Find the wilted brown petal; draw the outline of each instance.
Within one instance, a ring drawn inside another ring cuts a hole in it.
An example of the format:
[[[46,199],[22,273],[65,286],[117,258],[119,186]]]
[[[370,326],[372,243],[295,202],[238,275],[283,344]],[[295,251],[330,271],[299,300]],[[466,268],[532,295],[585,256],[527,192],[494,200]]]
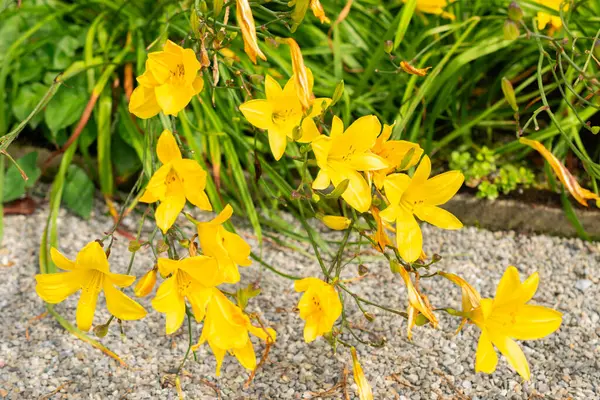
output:
[[[432,67],[420,68],[416,68],[407,62],[406,61],[402,61],[401,63],[400,61],[400,67],[406,72],[410,74],[415,75],[422,76],[422,77],[427,75],[429,69],[433,68]]]
[[[241,29],[244,42],[244,50],[255,65],[257,56],[266,62],[266,57],[259,48],[254,20],[248,0],[236,0],[236,17],[238,24]]]

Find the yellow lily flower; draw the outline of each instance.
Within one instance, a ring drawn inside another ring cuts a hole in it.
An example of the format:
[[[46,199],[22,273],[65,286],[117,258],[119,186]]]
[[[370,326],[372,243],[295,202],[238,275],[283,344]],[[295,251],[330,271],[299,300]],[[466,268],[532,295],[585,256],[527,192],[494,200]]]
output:
[[[114,287],[129,287],[135,280],[135,276],[111,273],[107,256],[99,242],[90,242],[78,253],[75,261],[69,260],[55,248],[51,248],[51,259],[58,267],[69,272],[50,274],[36,274],[36,292],[47,303],[56,304],[61,302],[74,293],[81,290],[76,315],[77,327],[83,331],[89,331],[92,325],[98,296],[104,290],[107,309],[112,315],[121,320],[137,320],[143,318],[146,314],[146,309]]]
[[[371,387],[368,381],[365,376],[361,366],[358,359],[355,348],[351,346],[351,352],[353,363],[353,374],[354,380],[357,385],[359,398],[361,400],[373,400],[373,395]]]
[[[417,260],[422,252],[422,233],[414,215],[420,219],[443,229],[459,229],[463,225],[453,214],[437,206],[445,203],[458,191],[464,180],[463,174],[458,171],[449,171],[429,179],[431,164],[429,157],[425,155],[416,170],[412,178],[405,174],[398,173],[389,175],[385,180],[384,185],[385,194],[390,203],[388,207],[380,213],[381,218],[388,222],[396,221],[396,237],[397,247],[403,259],[410,263]]]
[[[320,220],[329,228],[335,230],[344,230],[348,228],[351,222],[351,220],[343,216],[337,216],[328,215],[320,217]]]
[[[212,221],[196,223],[200,247],[205,255],[212,257],[216,260],[218,266],[219,278],[225,283],[233,284],[239,282],[240,276],[238,265],[245,267],[251,265],[252,262],[249,257],[251,252],[251,247],[237,234],[227,231],[222,225],[232,216],[233,210],[230,205],[226,205],[224,209]]]
[[[169,130],[164,130],[158,139],[157,148],[157,155],[163,165],[152,176],[143,195],[138,201],[148,203],[161,202],[156,210],[155,217],[157,225],[165,234],[171,226],[184,207],[187,199],[194,205],[203,210],[211,211],[212,207],[204,190],[206,185],[206,173],[195,160],[183,159],[175,138]]]
[[[342,310],[342,306],[338,294],[333,286],[317,278],[309,277],[294,282],[296,292],[305,292],[300,299],[298,305],[300,318],[305,321],[304,334],[304,338],[307,343],[314,341],[317,337],[322,335],[331,331],[335,322],[341,314]]]
[[[453,20],[455,19],[455,16],[451,13],[445,11],[444,9],[448,4],[455,0],[417,0],[416,9],[421,12],[431,14],[439,15],[445,18]],[[405,4],[409,0],[403,0]]]
[[[241,30],[244,43],[244,50],[255,65],[257,61],[257,56],[265,61],[267,60],[265,54],[259,49],[255,24],[251,9],[248,0],[236,0],[236,20]]]
[[[524,354],[514,339],[521,340],[533,340],[542,338],[554,332],[560,327],[562,320],[562,314],[555,310],[541,306],[527,304],[535,294],[540,279],[537,272],[528,277],[524,282],[520,281],[518,270],[513,266],[509,266],[500,281],[494,299],[485,298],[481,300],[481,305],[470,313],[469,318],[482,330],[477,347],[475,368],[477,372],[492,373],[496,368],[498,359],[494,346],[504,355],[511,366],[526,380],[530,380],[530,369]]]
[[[299,99],[294,76],[290,78],[283,89],[276,80],[269,75],[265,76],[265,87],[266,99],[257,99],[244,102],[239,108],[249,123],[258,128],[267,130],[270,148],[276,161],[282,158],[286,148],[288,139],[304,143],[310,143],[319,133],[312,118],[319,116],[323,110],[330,104],[331,98],[319,98],[312,100],[312,112],[305,116],[302,104]],[[312,92],[313,76],[311,70],[307,69],[309,87]],[[294,128],[301,126],[301,138],[294,138]]]
[[[200,322],[204,318],[207,305],[216,291],[215,287],[221,283],[215,259],[207,256],[196,256],[178,260],[163,258],[158,258],[158,269],[161,275],[168,278],[160,285],[152,302],[152,306],[156,311],[166,314],[166,335],[172,334],[177,331],[183,323],[186,314],[185,299],[190,303],[196,321]]]
[[[320,170],[312,185],[313,189],[322,190],[327,188],[331,182],[336,187],[345,180],[349,180],[347,189],[343,192],[342,197],[348,204],[360,212],[366,212],[370,207],[372,198],[370,186],[359,171],[373,171],[390,167],[385,160],[371,151],[381,130],[381,125],[376,116],[370,115],[359,118],[344,131],[343,121],[334,115],[330,136],[320,135],[312,141],[312,148]]]
[[[408,311],[409,319],[407,327],[407,335],[408,339],[412,339],[412,329],[415,325],[418,312],[424,315],[431,323],[435,329],[438,325],[438,321],[434,313],[425,296],[416,289],[411,280],[408,272],[404,267],[400,266],[396,270],[400,274],[406,285],[409,302]]]
[[[157,267],[150,270],[140,278],[134,289],[134,292],[137,297],[144,297],[148,295],[153,289],[156,283],[157,279]]]
[[[543,12],[538,12],[537,15],[538,30],[544,30],[549,23],[553,29],[558,30],[562,27],[562,21],[560,16],[553,15]],[[541,4],[554,10],[559,11],[562,0],[534,0],[536,3]],[[569,7],[567,6],[565,10]]]
[[[386,176],[392,172],[398,170],[407,170],[418,163],[423,153],[423,149],[417,144],[402,140],[388,140],[391,136],[394,124],[390,125],[384,124],[382,131],[371,150],[375,154],[379,156],[386,161],[389,167],[384,169],[373,171],[369,173],[372,176],[373,182],[378,189],[381,189]],[[412,155],[407,161],[405,159],[412,150]]]
[[[219,291],[215,290],[214,295],[208,305],[203,330],[196,348],[207,341],[216,359],[216,376],[220,375],[221,366],[225,355],[228,351],[233,354],[244,368],[251,370],[256,369],[256,357],[249,333],[269,343],[273,343],[276,338],[276,332],[270,328],[263,329],[252,325],[248,316],[239,307],[232,303]]]
[[[168,39],[163,50],[149,54],[146,63],[146,71],[136,79],[139,85],[132,93],[129,104],[129,111],[140,118],[147,119],[157,115],[160,111],[175,116],[189,103],[193,96],[201,92],[204,83],[202,76],[197,74],[201,66],[192,49],[184,49]]]

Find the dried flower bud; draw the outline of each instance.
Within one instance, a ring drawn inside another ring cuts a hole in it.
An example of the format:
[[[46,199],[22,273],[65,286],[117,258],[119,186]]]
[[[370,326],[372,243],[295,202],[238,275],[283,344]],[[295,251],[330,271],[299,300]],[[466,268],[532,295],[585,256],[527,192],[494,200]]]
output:
[[[159,240],[156,247],[157,253],[163,253],[168,251],[169,247],[169,245],[163,240]]]
[[[509,6],[508,9],[508,15],[509,19],[515,22],[520,22],[523,18],[523,12],[522,10],[516,2],[517,1],[512,1]]]
[[[358,274],[361,276],[363,276],[369,273],[369,269],[363,264],[359,264],[358,267]]]
[[[511,107],[515,112],[518,111],[518,106],[514,89],[511,82],[505,77],[503,77],[501,81],[501,86],[506,100]]]
[[[141,247],[141,245],[139,241],[137,240],[131,240],[129,243],[128,247],[128,251],[133,253],[138,251]]]
[[[108,324],[101,324],[103,325],[98,325],[94,327],[94,333],[97,337],[102,338],[106,336],[108,332],[109,326]]]

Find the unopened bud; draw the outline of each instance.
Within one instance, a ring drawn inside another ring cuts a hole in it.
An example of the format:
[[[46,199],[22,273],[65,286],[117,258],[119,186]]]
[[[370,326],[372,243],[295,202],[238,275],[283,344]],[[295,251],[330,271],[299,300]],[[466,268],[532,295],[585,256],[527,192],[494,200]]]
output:
[[[365,312],[364,315],[368,322],[373,322],[375,318],[375,316],[367,312]]]
[[[138,251],[141,247],[141,245],[139,241],[137,240],[131,240],[129,243],[128,248],[129,252],[131,252],[133,253]]]
[[[507,102],[515,112],[518,111],[518,106],[514,89],[511,82],[505,77],[503,77],[501,81],[501,87],[504,94],[504,96]]]
[[[386,40],[384,43],[384,51],[389,54],[393,51],[393,46],[394,44],[392,40]]]
[[[102,338],[106,336],[108,332],[109,326],[108,324],[101,324],[103,325],[99,325],[95,326],[93,330],[95,335],[100,338]]]
[[[203,0],[201,0],[199,5],[199,9],[202,14],[206,14],[208,12],[208,8],[207,3]]]
[[[153,289],[156,283],[157,277],[157,268],[153,268],[140,278],[134,289],[134,294],[138,297],[144,297],[148,295]]]
[[[523,18],[523,11],[515,1],[512,1],[509,6],[508,9],[508,15],[509,19],[515,22],[520,22]]]
[[[330,105],[330,107],[337,103],[341,98],[343,94],[345,85],[343,80],[342,80],[337,84],[332,97],[332,101]]]
[[[316,193],[313,192],[312,195],[312,201],[316,202],[320,201],[320,196]]]
[[[264,80],[264,76],[262,75],[256,74],[252,74],[254,75],[250,75],[250,80],[254,85],[258,85],[257,86],[262,84]]]
[[[432,260],[435,264],[435,262],[439,262],[442,258],[439,254],[436,253],[432,255]]]
[[[520,33],[519,29],[516,23],[509,19],[507,19],[504,24],[503,29],[504,39],[507,40],[514,40],[519,37]]]
[[[293,140],[295,141],[299,140],[302,136],[302,128],[300,125],[293,128],[292,135]]]

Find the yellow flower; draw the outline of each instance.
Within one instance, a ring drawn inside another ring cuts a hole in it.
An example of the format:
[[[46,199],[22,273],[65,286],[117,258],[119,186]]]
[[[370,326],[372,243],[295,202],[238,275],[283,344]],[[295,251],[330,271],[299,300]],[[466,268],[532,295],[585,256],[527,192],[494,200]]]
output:
[[[481,300],[480,306],[471,312],[469,317],[481,330],[481,335],[478,342],[475,367],[477,372],[491,373],[495,371],[498,359],[494,346],[504,355],[509,363],[525,380],[529,380],[530,376],[529,366],[524,354],[514,339],[521,340],[533,340],[542,338],[557,330],[560,326],[562,321],[562,313],[546,307],[526,304],[534,295],[538,287],[539,279],[537,272],[528,277],[525,281],[521,283],[518,271],[514,266],[509,266],[505,272],[497,288],[495,298],[491,299],[487,298]]]
[[[136,79],[139,85],[132,93],[129,105],[129,111],[140,118],[146,119],[157,115],[160,111],[175,116],[189,103],[193,96],[201,92],[203,85],[202,74],[198,75],[200,65],[193,50],[189,49],[184,49],[168,39],[163,50],[149,54],[146,63],[146,71]]]
[[[351,220],[343,216],[337,216],[327,215],[320,218],[321,222],[322,222],[329,228],[335,230],[344,230],[348,228],[351,222]]]
[[[192,310],[197,322],[203,321],[207,305],[216,290],[214,287],[223,282],[219,280],[216,260],[207,256],[196,256],[178,260],[163,258],[158,258],[158,270],[163,277],[168,277],[159,287],[151,304],[155,310],[166,315],[166,335],[171,334],[178,330],[182,324],[186,315],[185,298],[191,304]]]
[[[351,353],[353,361],[353,375],[355,383],[357,384],[359,397],[360,400],[373,400],[373,396],[371,387],[368,381],[365,376],[361,366],[358,359],[355,348],[351,346]]]
[[[135,280],[135,276],[111,273],[107,257],[101,245],[97,242],[90,242],[78,253],[75,261],[69,260],[55,248],[51,248],[51,259],[60,268],[69,272],[52,274],[36,274],[36,293],[45,301],[52,304],[60,303],[68,297],[81,289],[76,315],[77,326],[80,330],[89,331],[93,321],[98,295],[103,290],[105,295],[107,308],[112,315],[121,320],[135,320],[143,318],[146,314],[146,310],[136,302],[118,290],[113,286],[125,287],[130,286]]]
[[[430,14],[441,15],[442,17],[454,20],[455,16],[451,13],[444,11],[444,8],[451,2],[455,0],[417,0],[416,9],[421,12]],[[403,0],[405,3],[409,0]]]
[[[263,329],[252,325],[247,315],[237,306],[231,303],[220,291],[216,290],[208,306],[202,333],[196,348],[207,341],[216,359],[216,376],[220,375],[221,364],[227,351],[231,352],[245,369],[254,370],[256,367],[256,357],[249,333],[269,343],[273,343],[276,338],[276,332],[270,328]]]
[[[309,80],[308,69],[305,67],[303,57],[299,46],[295,40],[289,37],[286,41],[290,48],[290,52],[292,63],[293,75],[297,96],[301,104],[304,111],[308,110],[311,106],[313,97],[312,90],[313,85],[312,76]]]
[[[134,289],[134,292],[137,297],[144,297],[150,294],[156,283],[157,277],[157,267],[150,270],[140,278]]]
[[[266,62],[266,57],[259,47],[254,20],[248,0],[236,0],[236,20],[241,30],[244,43],[244,50],[255,65],[257,56]]]
[[[370,115],[359,118],[344,131],[343,121],[334,115],[330,137],[321,135],[312,141],[312,148],[320,170],[312,185],[313,189],[322,190],[327,188],[331,181],[335,187],[348,179],[348,186],[341,197],[351,206],[360,212],[366,212],[371,206],[371,188],[360,171],[371,171],[383,169],[388,167],[386,161],[370,150],[374,145],[381,130],[381,125],[376,116]]]
[[[391,174],[385,179],[384,186],[386,196],[391,204],[380,214],[382,219],[388,222],[396,221],[396,237],[397,247],[403,259],[411,263],[418,259],[422,251],[422,233],[414,215],[420,219],[443,229],[458,229],[462,227],[462,223],[452,214],[437,206],[446,203],[458,190],[465,179],[460,171],[449,171],[429,179],[431,168],[431,163],[428,156],[424,156],[412,178],[405,174]]]
[[[305,321],[304,334],[304,338],[306,342],[312,342],[319,336],[331,331],[335,322],[341,314],[342,310],[342,306],[338,294],[333,286],[317,278],[311,277],[295,281],[295,290],[298,292],[305,292],[302,296],[298,304],[300,318]]]
[[[406,170],[416,165],[423,154],[423,149],[417,144],[402,140],[389,140],[394,125],[390,125],[384,124],[383,130],[377,139],[371,151],[385,160],[390,167],[371,172],[373,182],[377,188],[381,189],[383,185],[384,180],[387,175],[396,170]]]
[[[214,258],[218,265],[219,278],[225,283],[233,284],[239,282],[240,276],[238,265],[246,267],[252,264],[249,258],[251,251],[250,246],[237,234],[227,231],[222,225],[231,217],[233,210],[230,205],[226,205],[224,209],[211,221],[197,223],[197,227],[199,242],[204,254]]]
[[[150,180],[143,195],[138,201],[148,203],[161,202],[156,210],[155,217],[158,226],[165,234],[173,224],[185,205],[186,200],[203,210],[211,211],[212,207],[204,191],[206,184],[206,173],[195,160],[183,159],[175,139],[169,130],[164,130],[158,140],[157,153],[159,159],[163,165],[156,171]]]
[[[401,276],[405,283],[409,301],[408,311],[409,319],[407,327],[407,335],[408,339],[412,339],[412,329],[416,322],[416,317],[419,312],[425,316],[431,323],[434,328],[437,328],[438,321],[429,304],[426,300],[426,297],[416,289],[411,280],[408,271],[400,265],[396,270]]]
[[[290,78],[283,89],[276,80],[269,75],[265,76],[265,87],[266,99],[258,99],[245,102],[239,108],[249,123],[258,128],[267,130],[270,148],[275,159],[279,160],[285,152],[288,138],[303,143],[308,143],[320,134],[312,118],[320,115],[323,109],[329,105],[332,99],[324,98],[314,99],[311,113],[305,116],[302,105],[298,97],[294,75]],[[311,71],[307,69],[309,87],[312,91],[313,79]],[[301,138],[294,138],[294,128],[301,126]]]
[[[562,21],[560,16],[552,15],[541,11],[537,13],[538,30],[544,30],[548,23],[550,23],[551,27],[557,30],[562,27]],[[554,10],[559,11],[560,9],[560,5],[563,0],[534,0],[536,3],[541,4]],[[565,10],[569,7],[565,6]]]

